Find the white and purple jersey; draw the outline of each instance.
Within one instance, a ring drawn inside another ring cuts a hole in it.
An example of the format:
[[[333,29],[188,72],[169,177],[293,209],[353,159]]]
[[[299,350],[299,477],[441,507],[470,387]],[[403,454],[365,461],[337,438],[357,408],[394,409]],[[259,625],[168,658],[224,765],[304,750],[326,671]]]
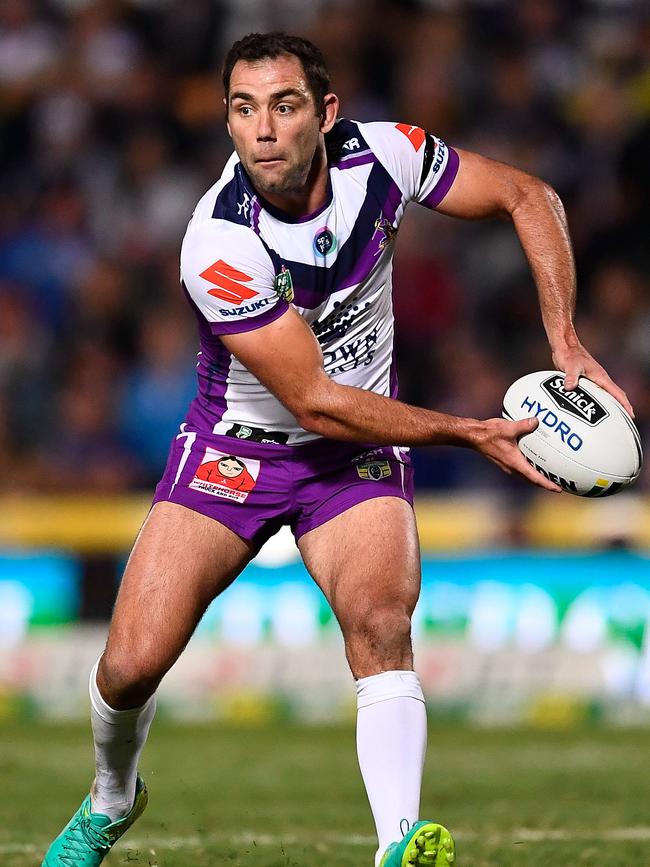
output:
[[[341,119],[326,137],[329,167],[328,201],[314,213],[294,219],[259,198],[236,154],[230,158],[220,179],[199,201],[188,227],[181,250],[181,280],[199,321],[200,349],[198,365],[199,391],[185,419],[192,429],[252,439],[268,433],[274,441],[293,445],[319,437],[301,428],[292,414],[223,346],[220,336],[259,328],[284,314],[291,302],[313,330],[323,352],[325,371],[338,382],[396,398],[397,384],[393,354],[392,272],[393,242],[407,203],[413,201],[434,209],[448,192],[458,172],[459,156],[441,140],[414,126],[381,122],[364,124]]]

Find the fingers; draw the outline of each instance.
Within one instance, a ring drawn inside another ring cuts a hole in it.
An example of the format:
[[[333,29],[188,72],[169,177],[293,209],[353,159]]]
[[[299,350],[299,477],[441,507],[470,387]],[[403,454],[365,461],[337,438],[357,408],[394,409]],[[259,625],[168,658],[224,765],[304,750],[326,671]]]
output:
[[[616,385],[606,372],[603,369],[602,373],[598,373],[590,377],[593,382],[600,386],[617,400],[624,408],[629,415],[634,418],[634,411],[630,402],[625,392],[620,387]]]
[[[529,417],[512,422],[513,435],[517,441],[522,437],[534,431],[538,427],[539,423],[538,419],[535,417]]]
[[[505,472],[510,475],[516,473],[535,485],[554,493],[563,493],[562,488],[548,479],[528,463],[528,462],[517,446],[509,455],[506,463],[504,459],[493,459],[496,464]]]
[[[487,450],[486,454],[504,471],[509,474],[516,473],[537,486],[554,493],[562,493],[562,488],[534,468],[528,462],[517,444],[518,440],[534,431],[538,427],[539,421],[534,417],[528,417],[520,420],[508,422],[500,422],[502,426],[498,440],[498,448],[494,450]]]
[[[513,457],[512,465],[515,471],[534,484],[547,490],[552,492],[559,493],[563,492],[561,487],[548,479],[528,463],[524,456],[517,447],[517,455]]]
[[[559,368],[565,372],[565,389],[571,390],[577,387],[580,376],[584,376],[601,387],[614,397],[624,408],[629,415],[634,418],[634,410],[625,392],[613,382],[603,367],[590,357],[587,357],[587,361],[582,364],[577,360],[567,362]]]
[[[579,378],[583,373],[583,369],[581,368],[577,368],[569,370],[565,373],[565,381],[564,385],[567,390],[571,390],[577,387]]]

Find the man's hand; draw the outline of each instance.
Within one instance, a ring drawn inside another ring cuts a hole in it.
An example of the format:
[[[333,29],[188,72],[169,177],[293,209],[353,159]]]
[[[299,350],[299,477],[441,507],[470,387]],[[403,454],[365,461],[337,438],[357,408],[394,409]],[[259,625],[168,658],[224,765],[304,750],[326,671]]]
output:
[[[529,465],[517,445],[518,438],[536,429],[537,421],[531,418],[515,422],[498,419],[479,420],[448,415],[413,406],[358,388],[337,383],[325,373],[321,351],[312,331],[296,310],[290,308],[284,315],[257,330],[222,336],[223,344],[291,412],[303,428],[328,438],[351,442],[409,445],[453,445],[472,448],[485,455],[507,473],[516,473],[533,483],[553,492],[562,490]]]
[[[470,152],[459,150],[460,162],[457,179],[436,210],[449,215],[467,219],[504,215],[510,215],[530,265],[538,291],[543,322],[552,347],[555,366],[566,374],[565,384],[568,389],[575,388],[581,374],[599,385],[619,401],[633,418],[634,414],[628,398],[580,343],[573,328],[576,288],[576,276],[566,216],[562,203],[555,191],[539,179],[506,165]]]
[[[561,493],[563,489],[548,479],[529,464],[518,446],[518,441],[521,437],[533,432],[538,426],[538,422],[536,418],[531,417],[517,421],[510,421],[498,419],[490,419],[480,423],[480,428],[469,444],[473,448],[493,462],[502,470],[509,474],[516,473],[532,483],[550,491]]]
[[[615,384],[604,369],[576,339],[576,342],[561,348],[554,348],[553,353],[553,361],[557,368],[565,373],[565,388],[570,390],[576,387],[580,376],[584,376],[601,387],[619,401],[632,418],[634,418],[634,412],[625,392]]]

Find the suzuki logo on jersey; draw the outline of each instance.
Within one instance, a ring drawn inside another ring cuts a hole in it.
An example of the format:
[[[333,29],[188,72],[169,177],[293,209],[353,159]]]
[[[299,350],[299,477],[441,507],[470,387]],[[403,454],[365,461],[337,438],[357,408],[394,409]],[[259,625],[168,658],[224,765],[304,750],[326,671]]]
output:
[[[271,303],[273,299],[269,297],[265,297],[246,305],[228,309],[220,309],[219,313],[224,316],[237,316],[255,312],[261,309]]]
[[[426,137],[425,131],[419,127],[401,123],[396,125],[396,129],[406,136],[416,152],[421,148],[425,141]]]
[[[360,144],[358,138],[351,138],[342,145],[342,149],[350,152],[356,149],[360,149]]]
[[[597,425],[604,419],[609,416],[609,412],[587,392],[579,387],[569,391],[564,388],[564,377],[554,376],[541,383],[542,387],[560,408],[593,426]]]
[[[438,146],[437,144],[436,147],[437,153],[435,162],[431,171],[432,175],[436,175],[440,169],[444,160],[446,148],[444,142],[440,141]]]
[[[209,289],[208,294],[212,295],[223,301],[240,306],[243,301],[249,300],[260,293],[242,284],[253,280],[253,278],[220,259],[202,272],[200,276],[218,288]]]
[[[324,257],[336,250],[337,245],[336,238],[330,229],[326,226],[319,229],[313,240],[313,247],[316,254],[322,257]]]

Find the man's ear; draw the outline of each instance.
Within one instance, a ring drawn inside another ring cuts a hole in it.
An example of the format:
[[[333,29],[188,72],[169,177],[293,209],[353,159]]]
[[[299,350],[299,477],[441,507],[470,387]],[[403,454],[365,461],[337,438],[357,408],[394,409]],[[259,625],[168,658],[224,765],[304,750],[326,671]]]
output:
[[[226,113],[226,125],[229,136],[232,138],[232,135],[229,122],[227,118],[228,118],[228,104],[226,99],[224,96],[223,101],[224,106]]]
[[[326,133],[330,131],[334,125],[338,116],[339,102],[337,95],[333,93],[327,93],[323,100],[323,111],[320,126],[320,130],[322,133]]]

